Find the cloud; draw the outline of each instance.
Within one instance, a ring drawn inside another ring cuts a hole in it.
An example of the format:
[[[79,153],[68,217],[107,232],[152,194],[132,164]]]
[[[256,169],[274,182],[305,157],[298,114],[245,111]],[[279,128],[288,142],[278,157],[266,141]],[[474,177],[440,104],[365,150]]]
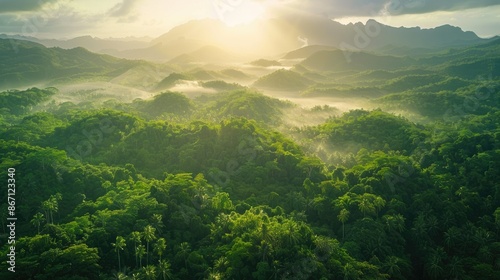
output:
[[[125,17],[129,16],[136,11],[134,9],[136,5],[139,1],[135,0],[123,0],[122,2],[117,4],[112,8],[108,11],[108,15],[114,17]]]
[[[282,11],[298,11],[320,15],[326,15],[331,18],[361,16],[374,16],[382,14],[390,15],[415,14],[428,13],[438,11],[453,11],[464,10],[474,8],[487,7],[500,4],[499,0],[476,0],[472,1],[468,0],[372,0],[352,0],[348,1],[342,0],[259,0],[263,2],[273,3],[276,8]]]
[[[0,13],[22,12],[23,11],[32,11],[40,9],[41,7],[47,3],[59,2],[58,1],[60,0],[38,0],[40,1],[32,0],[0,0]]]
[[[386,10],[390,14],[420,14],[439,11],[455,11],[466,10],[474,8],[489,7],[489,6],[500,5],[500,1],[499,3],[498,0],[477,0],[473,1],[461,0],[442,0],[438,1],[430,0],[394,0],[390,1],[386,1],[382,10],[380,11],[385,12]],[[387,8],[392,5],[393,6],[392,10]]]
[[[45,5],[41,8],[30,12],[17,13],[13,12],[0,14],[0,33],[16,34],[24,36],[41,37],[53,36],[55,34],[67,35],[73,33],[74,31],[89,30],[93,28],[100,23],[102,17],[98,15],[90,15],[79,13],[69,6],[60,3],[53,5]]]

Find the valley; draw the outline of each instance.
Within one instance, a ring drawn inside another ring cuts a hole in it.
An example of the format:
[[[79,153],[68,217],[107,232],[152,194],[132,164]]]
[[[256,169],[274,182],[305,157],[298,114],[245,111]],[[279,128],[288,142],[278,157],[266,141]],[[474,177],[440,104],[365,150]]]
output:
[[[87,36],[63,41],[16,35],[0,35],[0,176],[6,183],[15,169],[16,195],[16,272],[12,274],[6,261],[0,263],[0,279],[449,279],[500,279],[500,37],[480,38],[475,33],[448,25],[427,29],[388,26],[374,21],[345,25],[326,18],[300,16],[260,21],[234,28],[212,19],[189,21],[156,38],[103,39]],[[1,192],[0,205],[3,224],[8,217],[7,192]],[[375,27],[379,29],[362,48],[359,34]],[[5,257],[13,249],[1,242],[0,250]],[[0,232],[1,241],[9,237],[6,226]]]

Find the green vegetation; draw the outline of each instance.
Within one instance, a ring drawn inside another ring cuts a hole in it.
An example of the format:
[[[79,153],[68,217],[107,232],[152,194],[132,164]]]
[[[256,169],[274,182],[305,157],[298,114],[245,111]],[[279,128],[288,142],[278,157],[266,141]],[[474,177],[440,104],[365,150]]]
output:
[[[258,60],[250,62],[250,65],[263,67],[280,66],[281,66],[281,63],[277,61],[273,60],[261,59]]]
[[[60,92],[55,88],[4,91],[0,93],[0,178],[7,183],[7,168],[16,168],[16,274],[9,273],[7,261],[0,262],[0,279],[500,279],[500,113],[498,92],[500,84],[496,66],[475,72],[485,76],[472,78],[461,69],[467,65],[497,60],[497,42],[413,59],[353,53],[352,65],[341,71],[335,71],[345,66],[311,65],[311,57],[295,68],[301,72],[279,70],[260,78],[254,86],[313,94],[374,97],[370,102],[381,109],[340,110],[323,104],[307,110],[231,82],[249,76],[236,70],[189,70],[183,74],[172,74],[160,83],[160,88],[172,86],[177,80],[211,78],[200,85],[217,91],[191,98],[180,92],[163,91],[148,99],[137,99],[127,103],[117,100],[98,103],[88,93],[79,104],[59,100]],[[298,112],[299,118],[323,115],[332,117],[312,125],[293,126],[289,112]],[[3,210],[0,238],[7,239],[6,214]],[[7,192],[0,192],[0,208],[7,209]],[[49,57],[62,50],[50,49],[44,55],[54,64],[58,60]],[[2,242],[0,253],[6,257],[11,245]],[[336,51],[322,51],[315,55],[340,56]],[[38,45],[27,43],[18,47],[42,50]],[[375,63],[362,68],[364,58]],[[493,57],[476,58],[477,52]],[[117,63],[133,63],[102,57]],[[5,77],[19,70],[14,67]]]
[[[171,74],[159,82],[157,86],[156,85],[156,90],[164,90],[172,87],[176,85],[179,81],[186,80],[190,80],[194,79],[187,75],[179,73],[171,73]]]
[[[0,93],[0,107],[3,113],[7,115],[11,114],[14,115],[21,115],[29,112],[35,106],[44,101],[47,101],[53,95],[57,93],[57,89],[53,88],[44,89],[32,88],[23,91],[15,90],[11,90]]]
[[[253,85],[259,88],[264,88],[276,90],[294,90],[298,91],[306,88],[314,82],[302,76],[301,74],[288,70],[281,69],[276,71],[257,80]]]
[[[214,89],[218,91],[231,91],[241,89],[245,88],[244,87],[236,83],[228,83],[224,81],[220,80],[213,80],[215,81],[211,81],[203,82],[201,85],[202,87]]]
[[[0,67],[0,84],[2,89],[18,87],[27,84],[31,85],[40,82],[53,82],[64,83],[77,81],[96,80],[108,80],[125,72],[132,67],[142,64],[142,62],[119,59],[110,56],[94,54],[82,48],[77,48],[68,50],[64,50],[59,48],[46,48],[39,44],[22,40],[16,40],[0,39],[0,59],[4,66]]]

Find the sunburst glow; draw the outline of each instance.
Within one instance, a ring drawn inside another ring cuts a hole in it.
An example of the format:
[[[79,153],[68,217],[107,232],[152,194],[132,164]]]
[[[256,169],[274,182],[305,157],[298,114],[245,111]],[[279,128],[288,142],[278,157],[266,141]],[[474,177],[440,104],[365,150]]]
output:
[[[226,25],[230,26],[234,26],[244,24],[248,24],[263,17],[266,12],[266,7],[264,4],[253,1],[233,1],[237,3],[232,5],[227,3],[222,6],[213,5],[214,6],[219,17]]]

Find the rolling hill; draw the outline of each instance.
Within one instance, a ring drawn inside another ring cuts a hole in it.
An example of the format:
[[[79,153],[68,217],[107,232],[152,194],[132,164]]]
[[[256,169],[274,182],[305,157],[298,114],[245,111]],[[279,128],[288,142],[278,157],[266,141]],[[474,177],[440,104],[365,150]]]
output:
[[[194,51],[188,53],[184,53],[168,61],[168,63],[173,64],[179,64],[202,63],[227,63],[241,61],[245,61],[240,56],[236,54],[214,46],[206,45]]]
[[[309,45],[311,46],[306,46],[292,51],[283,56],[282,59],[304,59],[319,51],[332,51],[336,49],[336,48],[330,46],[314,45]]]
[[[300,74],[292,71],[280,69],[270,74],[264,76],[258,79],[253,85],[258,88],[263,88],[277,90],[287,90],[298,91],[306,89],[310,85],[314,83],[314,82],[304,77]]]
[[[336,71],[359,70],[373,70],[377,69],[382,70],[390,70],[404,68],[416,63],[412,59],[399,57],[378,55],[364,52],[353,52],[347,51],[335,50],[333,51],[320,51],[313,54],[303,61],[304,62],[299,63],[307,68],[322,71]]]
[[[120,59],[107,55],[96,54],[82,48],[76,48],[68,50],[57,48],[47,48],[40,44],[22,40],[14,40],[0,39],[0,59],[1,63],[0,72],[0,88],[7,88],[36,85],[37,83],[46,82],[61,83],[69,81],[86,80],[109,80],[125,72],[132,67],[139,65],[143,62]]]

